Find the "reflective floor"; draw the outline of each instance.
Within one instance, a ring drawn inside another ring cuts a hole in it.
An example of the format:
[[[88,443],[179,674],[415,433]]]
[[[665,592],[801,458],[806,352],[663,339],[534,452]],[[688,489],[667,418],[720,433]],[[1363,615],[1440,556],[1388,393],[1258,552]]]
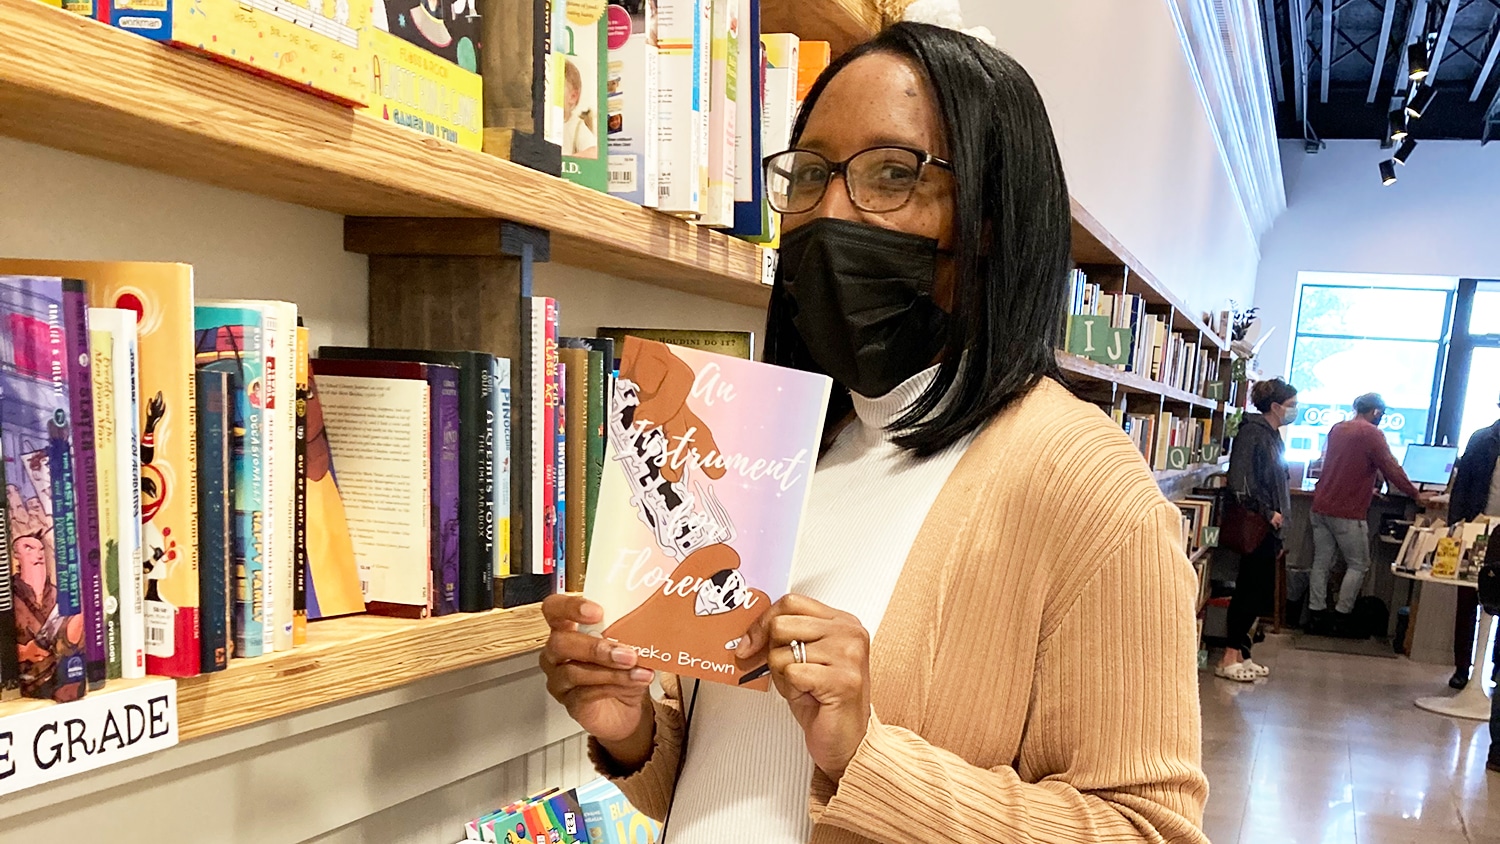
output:
[[[1500,775],[1484,770],[1490,735],[1485,723],[1456,720],[1418,710],[1412,703],[1416,697],[1445,693],[1451,669],[1406,661],[1302,651],[1287,647],[1285,637],[1272,637],[1256,648],[1255,659],[1271,668],[1271,679],[1247,687],[1200,672],[1204,722],[1204,764],[1212,789],[1204,824],[1213,844],[1500,844]]]

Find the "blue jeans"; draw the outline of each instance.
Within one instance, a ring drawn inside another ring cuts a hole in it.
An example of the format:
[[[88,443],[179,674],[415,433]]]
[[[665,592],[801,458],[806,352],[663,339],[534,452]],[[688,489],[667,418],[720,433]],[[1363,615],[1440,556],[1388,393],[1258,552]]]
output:
[[[1370,565],[1370,553],[1367,521],[1339,518],[1315,513],[1311,516],[1314,544],[1314,562],[1312,567],[1308,609],[1319,613],[1327,608],[1327,581],[1337,553],[1342,553],[1347,567],[1339,593],[1336,610],[1344,614],[1351,613]]]

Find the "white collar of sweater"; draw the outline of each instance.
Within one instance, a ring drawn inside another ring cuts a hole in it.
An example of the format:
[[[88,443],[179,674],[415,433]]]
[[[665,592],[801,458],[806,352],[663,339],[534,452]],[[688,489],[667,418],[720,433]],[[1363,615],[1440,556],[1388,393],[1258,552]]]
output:
[[[861,425],[871,433],[888,440],[892,434],[886,429],[906,412],[937,376],[939,365],[934,365],[907,379],[885,395],[875,398],[869,398],[850,392],[855,413]]]

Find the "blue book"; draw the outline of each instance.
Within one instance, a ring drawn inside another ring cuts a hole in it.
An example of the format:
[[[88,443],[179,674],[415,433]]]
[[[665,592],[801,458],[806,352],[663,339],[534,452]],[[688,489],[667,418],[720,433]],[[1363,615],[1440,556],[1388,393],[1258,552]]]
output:
[[[762,115],[765,91],[765,51],[761,41],[761,19],[760,2],[741,2],[741,28],[738,37],[741,47],[737,70],[737,129],[735,175],[734,218],[729,234],[750,238],[762,238],[770,234],[770,211],[763,182]],[[748,5],[749,15],[743,15]]]
[[[196,401],[198,437],[197,468],[198,480],[200,636],[200,672],[207,673],[224,670],[233,651],[234,575],[236,552],[233,499],[235,404],[240,392],[232,362],[220,361],[198,367]]]
[[[554,456],[557,479],[555,496],[556,500],[556,517],[554,525],[554,556],[556,591],[566,592],[566,542],[567,538],[566,497],[566,421],[567,415],[566,364],[558,363],[557,368],[557,399],[554,416],[555,430],[555,449]]]

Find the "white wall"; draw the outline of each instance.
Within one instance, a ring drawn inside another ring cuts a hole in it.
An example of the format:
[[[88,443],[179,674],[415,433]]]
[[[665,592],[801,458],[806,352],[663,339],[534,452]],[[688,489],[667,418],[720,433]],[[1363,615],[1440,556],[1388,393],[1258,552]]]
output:
[[[1260,354],[1260,367],[1266,374],[1283,374],[1288,364],[1298,272],[1313,271],[1500,278],[1500,144],[1482,148],[1478,143],[1422,141],[1407,166],[1398,170],[1399,182],[1389,187],[1381,185],[1377,164],[1391,154],[1373,141],[1330,141],[1324,150],[1314,155],[1303,153],[1300,142],[1284,142],[1282,152],[1289,206],[1262,242],[1262,257],[1254,300],[1266,325],[1277,329]]]
[[[1255,238],[1238,204],[1167,0],[963,0],[966,25],[985,25],[995,33],[999,46],[1017,59],[1035,79],[1049,108],[1073,196],[1195,312],[1220,310],[1230,297],[1246,303],[1252,295],[1257,257]]]

